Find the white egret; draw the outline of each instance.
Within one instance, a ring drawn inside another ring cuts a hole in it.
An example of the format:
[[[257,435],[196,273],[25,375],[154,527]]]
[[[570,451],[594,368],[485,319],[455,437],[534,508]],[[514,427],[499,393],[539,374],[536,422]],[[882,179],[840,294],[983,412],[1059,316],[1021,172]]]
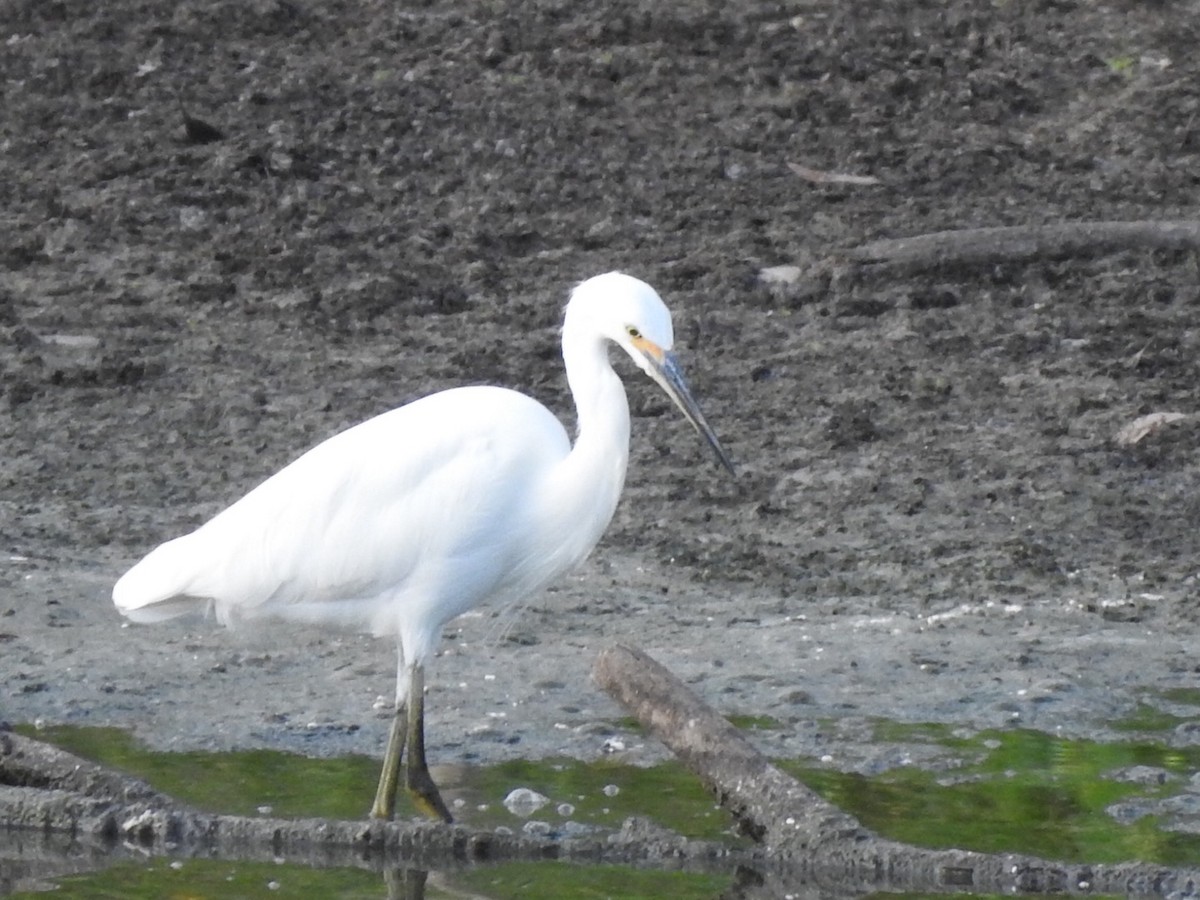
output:
[[[530,595],[584,559],[610,522],[622,488],[628,456],[630,419],[624,387],[610,364],[607,347],[615,342],[669,395],[732,474],[732,465],[690,393],[674,355],[671,314],[652,287],[628,275],[609,272],[576,286],[565,310],[561,347],[578,422],[575,444],[550,410],[519,392],[485,385],[439,392],[366,421],[319,444],[193,532],[160,545],[116,582],[112,597],[119,611],[134,621],[153,622],[192,612],[213,612],[222,625],[260,616],[349,626],[398,639],[398,663],[395,713],[371,816],[392,818],[406,743],[405,786],[425,815],[452,820],[426,765],[424,741],[424,668],[446,622],[487,600],[514,601]]]

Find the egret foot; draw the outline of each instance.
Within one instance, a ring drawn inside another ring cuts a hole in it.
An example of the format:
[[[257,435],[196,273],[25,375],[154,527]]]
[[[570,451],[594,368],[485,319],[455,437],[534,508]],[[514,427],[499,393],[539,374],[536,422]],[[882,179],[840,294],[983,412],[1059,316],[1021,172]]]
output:
[[[439,819],[447,824],[452,824],[453,818],[443,800],[435,783],[427,770],[413,768],[411,764],[406,768],[406,789],[415,807],[428,818]]]
[[[429,772],[426,759],[424,733],[424,703],[423,666],[415,665],[410,668],[409,692],[407,703],[407,739],[408,755],[405,767],[405,786],[416,807],[427,817],[440,819],[446,823],[451,823],[453,819],[441,797],[438,789]]]

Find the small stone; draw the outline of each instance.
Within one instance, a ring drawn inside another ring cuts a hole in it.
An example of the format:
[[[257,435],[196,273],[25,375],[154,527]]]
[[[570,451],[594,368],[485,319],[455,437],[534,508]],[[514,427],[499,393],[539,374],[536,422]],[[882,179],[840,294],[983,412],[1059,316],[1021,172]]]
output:
[[[510,813],[524,818],[530,816],[549,802],[547,797],[529,788],[517,788],[510,792],[502,802]]]
[[[791,265],[781,265],[760,269],[759,274],[759,280],[765,284],[794,284],[802,276],[802,270],[799,266]]]

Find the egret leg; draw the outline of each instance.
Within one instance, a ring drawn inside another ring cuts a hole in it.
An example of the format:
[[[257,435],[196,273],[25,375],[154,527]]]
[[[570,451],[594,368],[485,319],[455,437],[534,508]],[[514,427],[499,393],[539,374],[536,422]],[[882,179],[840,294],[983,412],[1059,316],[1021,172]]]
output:
[[[395,806],[402,758],[407,734],[407,723],[406,704],[398,704],[393,717],[378,788],[370,814],[372,818],[390,820],[394,817]]]
[[[424,674],[422,665],[413,665],[410,669],[410,687],[406,704],[408,732],[407,736],[408,756],[405,768],[406,788],[415,805],[422,813],[431,818],[440,818],[443,822],[451,823],[453,819],[441,797],[439,791],[428,770],[425,752],[424,727],[424,693],[423,688]]]

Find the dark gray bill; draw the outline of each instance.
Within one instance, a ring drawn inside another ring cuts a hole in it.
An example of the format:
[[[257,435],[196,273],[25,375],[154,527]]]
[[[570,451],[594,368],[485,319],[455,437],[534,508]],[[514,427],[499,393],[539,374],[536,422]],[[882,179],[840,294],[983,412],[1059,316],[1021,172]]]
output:
[[[685,378],[674,355],[669,352],[663,352],[661,362],[648,353],[646,357],[650,365],[650,374],[671,398],[676,405],[710,446],[721,464],[730,474],[736,476],[736,470],[691,394]]]

